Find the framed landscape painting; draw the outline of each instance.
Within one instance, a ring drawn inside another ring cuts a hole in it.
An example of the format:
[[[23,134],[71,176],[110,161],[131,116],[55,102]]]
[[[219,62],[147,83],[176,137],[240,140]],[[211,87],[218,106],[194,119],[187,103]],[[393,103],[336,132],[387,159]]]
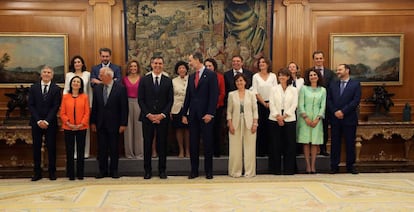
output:
[[[349,64],[351,67],[351,77],[360,81],[362,85],[402,85],[403,79],[404,38],[404,34],[398,33],[389,33],[350,34],[344,34],[332,33],[330,36],[330,67],[335,68],[340,64]]]
[[[40,79],[40,70],[42,66],[47,65],[53,67],[54,71],[54,80],[58,83],[64,83],[64,76],[68,69],[68,38],[66,34],[17,33],[0,33],[0,87],[17,87],[21,85],[28,86]]]

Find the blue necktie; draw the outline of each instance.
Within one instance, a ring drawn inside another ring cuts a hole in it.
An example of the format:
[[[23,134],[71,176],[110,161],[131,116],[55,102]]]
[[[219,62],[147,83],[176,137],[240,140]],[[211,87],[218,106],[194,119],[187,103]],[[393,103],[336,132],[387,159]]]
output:
[[[346,81],[341,80],[340,87],[340,95],[342,95],[345,87]]]

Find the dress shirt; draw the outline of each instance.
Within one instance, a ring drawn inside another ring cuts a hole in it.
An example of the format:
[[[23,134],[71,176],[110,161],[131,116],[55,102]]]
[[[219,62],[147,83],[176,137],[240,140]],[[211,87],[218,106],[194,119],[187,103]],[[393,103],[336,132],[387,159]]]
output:
[[[157,78],[158,76],[158,85],[160,85],[161,78],[161,74],[157,75],[153,72],[150,74],[152,74],[153,82],[155,86],[155,81],[157,80],[156,76]]]
[[[114,81],[113,80],[107,85],[105,85],[103,86],[107,86],[107,92],[108,98],[111,92],[111,90],[113,86]]]
[[[204,71],[205,68],[204,64],[201,69],[197,70],[199,71],[199,80],[201,80],[201,77]]]
[[[46,92],[47,93],[49,91],[51,83],[50,81],[47,83],[46,83],[42,81],[41,86],[41,91],[43,95],[44,91],[43,93],[45,86],[46,85],[47,85]]]
[[[233,69],[234,76],[238,74],[239,73],[243,74],[241,73],[243,73],[243,69],[241,69],[237,70]]]
[[[111,62],[108,62],[108,64],[103,64],[102,62],[102,67],[110,67]]]
[[[315,65],[315,69],[319,70],[323,78],[324,74],[324,67],[316,67]]]

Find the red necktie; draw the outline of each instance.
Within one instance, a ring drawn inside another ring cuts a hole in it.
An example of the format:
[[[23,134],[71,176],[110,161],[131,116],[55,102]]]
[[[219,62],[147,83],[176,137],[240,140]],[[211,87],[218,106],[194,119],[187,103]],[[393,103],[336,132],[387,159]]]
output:
[[[196,71],[195,80],[195,87],[197,88],[199,81],[199,72],[201,71]]]

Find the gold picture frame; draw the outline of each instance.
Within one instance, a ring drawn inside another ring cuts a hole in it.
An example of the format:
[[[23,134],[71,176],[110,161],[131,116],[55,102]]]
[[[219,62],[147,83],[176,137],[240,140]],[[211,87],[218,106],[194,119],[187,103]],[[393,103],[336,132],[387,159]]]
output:
[[[351,67],[351,77],[360,81],[362,85],[402,85],[403,83],[404,40],[404,34],[400,33],[330,33],[330,67],[334,68],[341,64],[349,64]]]
[[[68,34],[44,33],[0,33],[0,88],[13,88],[21,86],[19,85],[29,86],[40,79],[40,68],[46,64],[54,68],[54,79],[56,83],[63,85],[65,74],[68,70]]]

